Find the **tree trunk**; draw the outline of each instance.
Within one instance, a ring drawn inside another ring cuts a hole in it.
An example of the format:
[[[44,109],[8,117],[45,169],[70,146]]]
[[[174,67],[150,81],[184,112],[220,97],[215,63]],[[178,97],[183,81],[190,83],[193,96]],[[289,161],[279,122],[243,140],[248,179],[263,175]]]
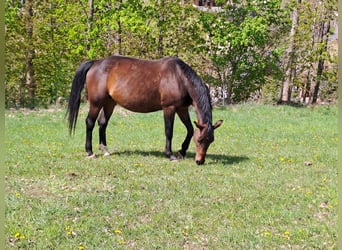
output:
[[[225,85],[227,87],[224,87],[224,90],[226,95],[224,99],[226,100],[224,104],[225,105],[233,104],[232,103],[232,85],[233,84],[229,83]]]
[[[319,44],[324,44],[320,50],[319,51],[319,59],[317,67],[316,81],[312,83],[310,90],[312,94],[312,102],[310,103],[314,104],[317,103],[318,95],[321,81],[324,68],[324,63],[325,61],[323,57],[322,58],[323,53],[327,51],[327,45],[329,36],[328,35],[330,31],[330,21],[325,21],[323,20],[320,26],[319,40]]]
[[[285,76],[282,86],[280,98],[279,103],[289,103],[291,100],[291,90],[293,86],[294,79],[295,73],[295,62],[294,64],[295,59],[294,55],[295,51],[295,43],[294,41],[297,30],[299,20],[298,11],[299,5],[301,4],[301,0],[298,0],[298,6],[293,10],[292,17],[292,24],[290,33],[289,38],[289,45],[287,51],[286,67],[284,68],[286,69]]]
[[[119,55],[120,55],[124,54],[122,52],[122,25],[120,20],[118,20],[118,39],[117,37],[118,43],[118,51]]]
[[[33,40],[33,11],[32,2],[33,1],[29,0],[25,2],[25,20],[26,26],[27,44],[26,63],[26,70],[25,79],[28,92],[28,105],[31,109],[35,107],[35,97],[36,89],[35,74],[33,62],[35,57],[35,52]]]
[[[164,56],[164,25],[165,19],[163,11],[159,19],[160,24],[159,27],[158,44],[157,48],[158,52],[158,58],[160,58]]]
[[[87,37],[86,52],[88,53],[90,50],[91,40],[91,33],[93,24],[94,14],[94,1],[92,0],[88,0],[88,4],[89,10],[87,16]]]
[[[123,34],[122,28],[122,24],[120,20],[121,10],[122,5],[123,1],[122,0],[118,0],[120,1],[116,2],[116,9],[118,18],[117,19],[117,23],[118,27],[117,36],[116,35],[117,39],[118,49],[118,54],[121,55],[123,54],[122,45],[122,38]]]
[[[311,69],[308,69],[308,71],[306,75],[307,75],[306,77],[306,81],[303,87],[301,96],[302,100],[302,101],[305,105],[308,101],[308,98],[310,98],[310,90],[312,75]]]
[[[311,84],[312,86],[313,76],[312,67],[309,67],[307,70],[306,77],[306,81],[304,84],[302,92],[302,101],[305,105],[306,104],[310,103],[312,98],[312,93],[310,92]],[[316,35],[314,31],[316,26],[317,26],[317,20],[315,17],[313,24],[312,23],[311,42],[310,51],[315,51],[316,37]],[[312,14],[315,16],[317,16],[316,10],[315,13]]]

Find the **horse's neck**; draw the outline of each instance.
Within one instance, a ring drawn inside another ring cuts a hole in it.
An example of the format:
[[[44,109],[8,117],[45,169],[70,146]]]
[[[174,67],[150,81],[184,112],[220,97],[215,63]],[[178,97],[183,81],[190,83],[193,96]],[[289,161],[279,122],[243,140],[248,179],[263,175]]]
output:
[[[196,103],[195,103],[194,107],[195,107],[197,118],[199,123],[202,124],[212,124],[212,115],[211,110],[204,110],[203,107],[202,107]]]

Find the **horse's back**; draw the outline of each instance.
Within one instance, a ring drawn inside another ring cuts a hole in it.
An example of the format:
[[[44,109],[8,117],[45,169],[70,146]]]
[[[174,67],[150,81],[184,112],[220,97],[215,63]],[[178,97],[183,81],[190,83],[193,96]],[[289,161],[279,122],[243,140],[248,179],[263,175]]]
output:
[[[166,106],[180,106],[185,104],[189,105],[189,99],[185,90],[178,72],[177,71],[175,59],[171,57],[158,60],[142,60],[134,58],[119,56],[113,56],[98,61],[94,66],[93,70],[89,72],[89,79],[95,86],[90,87],[95,91],[103,93],[110,96],[117,104],[129,110],[136,112],[151,112],[160,110]],[[186,102],[184,99],[187,97]]]

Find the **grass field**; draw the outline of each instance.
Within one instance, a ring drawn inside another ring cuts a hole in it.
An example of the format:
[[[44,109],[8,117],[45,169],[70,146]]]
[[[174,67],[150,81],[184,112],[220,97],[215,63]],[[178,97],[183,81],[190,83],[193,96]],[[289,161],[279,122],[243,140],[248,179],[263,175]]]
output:
[[[285,106],[268,106],[242,105],[213,110],[214,121],[224,119],[223,125],[215,131],[215,141],[209,149],[205,165],[197,166],[194,161],[195,146],[192,141],[186,160],[171,163],[163,154],[165,140],[162,113],[140,114],[130,113],[120,109],[112,116],[107,132],[109,149],[114,154],[109,157],[100,156],[96,159],[87,159],[84,150],[86,105],[82,109],[74,138],[69,137],[63,110],[17,111],[5,111],[5,146],[7,150],[5,164],[6,206],[6,249],[214,249],[335,249],[337,238],[337,106],[319,106],[311,108],[297,108]],[[173,151],[178,150],[186,132],[177,117],[174,134]],[[94,134],[94,148],[98,140],[97,129]],[[192,111],[193,121],[197,117]]]

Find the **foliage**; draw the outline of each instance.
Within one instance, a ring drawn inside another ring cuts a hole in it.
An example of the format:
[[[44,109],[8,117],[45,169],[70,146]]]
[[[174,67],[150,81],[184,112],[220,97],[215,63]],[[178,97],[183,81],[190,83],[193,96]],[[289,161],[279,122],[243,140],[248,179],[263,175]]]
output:
[[[242,4],[236,4],[228,5],[220,12],[215,13],[207,12],[203,12],[201,16],[204,31],[207,35],[206,41],[208,46],[203,46],[212,62],[213,71],[217,83],[221,84],[223,88],[226,88],[227,94],[226,98],[228,103],[235,102],[239,102],[248,99],[250,95],[261,87],[265,83],[265,78],[272,70],[275,77],[276,75],[276,63],[278,62],[279,56],[276,52],[277,47],[275,46],[285,27],[286,22],[285,13],[280,7],[280,1],[265,1],[262,3],[255,1],[246,1]]]
[[[31,44],[35,52],[35,57],[33,61],[37,86],[35,97],[38,105],[54,103],[59,98],[67,98],[71,79],[78,64],[87,59],[99,58],[115,54],[121,54],[135,56],[143,58],[157,58],[168,55],[178,55],[188,58],[196,38],[197,24],[192,16],[196,12],[191,5],[180,5],[181,1],[151,1],[147,4],[137,0],[115,1],[91,1],[83,0],[74,2],[56,1],[33,2],[34,16],[31,21],[33,26],[33,37],[31,43],[27,42],[25,26],[25,18],[23,14],[25,6],[18,2],[6,1],[6,53],[7,57],[6,72],[6,106],[27,106],[27,87],[25,83],[26,66],[25,53]],[[89,2],[93,2],[93,10],[88,6]]]
[[[222,7],[216,12],[197,10],[190,1],[152,0],[147,1],[127,0],[96,1],[92,0],[69,1],[55,0],[40,1],[29,0],[27,1],[6,1],[5,21],[6,27],[6,69],[5,86],[7,107],[28,107],[30,103],[39,106],[46,106],[68,98],[68,93],[74,72],[79,64],[84,60],[104,57],[115,54],[121,54],[149,59],[178,55],[198,71],[208,84],[220,87],[227,103],[245,101],[256,91],[262,90],[264,84],[274,83],[278,89],[284,72],[284,55],[292,5],[287,5],[283,8],[280,0],[254,1],[230,1],[229,5],[220,0],[216,2]],[[319,10],[314,11],[315,15],[311,16],[311,6],[308,1],[301,13],[302,21],[297,39],[296,64],[298,69],[297,86],[305,86],[305,78],[300,74],[312,68],[321,59],[327,60],[328,65],[319,77],[322,81],[322,96],[335,96],[337,86],[336,71],[336,51],[330,50],[326,53],[320,53],[325,44],[318,44],[312,51],[308,39],[316,30]],[[325,18],[333,20],[336,0],[324,1]],[[31,62],[34,70],[34,82],[28,83],[28,69]],[[32,6],[32,16],[26,14],[28,3]],[[28,27],[32,27],[31,35]]]
[[[6,111],[5,166],[6,203],[5,226],[6,249],[152,249],[156,248],[165,249],[276,249],[287,248],[336,249],[337,229],[337,139],[337,106],[320,106],[309,108],[296,108],[285,106],[254,106],[244,105],[214,110],[213,116],[224,121],[223,125],[215,131],[215,141],[209,149],[205,165],[199,168],[194,161],[195,145],[191,142],[187,158],[178,162],[171,162],[163,155],[164,133],[162,113],[137,114],[118,109],[108,127],[108,145],[113,154],[109,157],[100,156],[96,159],[87,159],[84,151],[85,123],[79,123],[74,138],[69,137],[63,110],[17,111]],[[179,148],[186,133],[181,121],[175,120],[174,150]],[[83,106],[79,119],[85,119],[87,110]]]
[[[69,88],[65,83],[69,81],[72,75],[70,69],[73,64],[72,57],[65,38],[65,32],[67,28],[71,23],[66,20],[68,8],[64,10],[64,1],[40,2],[35,3],[33,7],[34,11],[33,19],[34,25],[32,41],[28,42],[26,37],[24,12],[23,6],[17,1],[6,1],[6,99],[6,106],[27,106],[27,87],[25,83],[27,50],[34,49],[35,53],[35,57],[33,61],[35,73],[35,79],[39,84],[36,95],[37,104],[50,104],[57,100],[58,97],[67,97]],[[31,45],[33,48],[27,47]]]
[[[333,47],[335,41],[329,39],[330,33],[336,20],[337,4],[337,0],[328,0],[326,1],[294,1],[290,2],[291,8],[296,10],[297,14],[297,26],[292,28],[295,30],[292,41],[293,45],[293,51],[289,51],[287,56],[291,58],[292,62],[290,65],[283,64],[283,71],[286,71],[290,67],[293,73],[290,75],[291,89],[289,97],[292,95],[298,95],[305,103],[305,98],[309,98],[311,103],[313,98],[317,98],[317,93],[314,93],[314,88],[329,88],[331,92],[336,92],[336,88],[330,86],[336,86],[336,78],[327,76],[335,75],[337,78],[336,69],[337,62],[336,59],[336,51]],[[322,100],[327,99],[321,94]],[[291,101],[289,100],[281,100],[284,101]]]
[[[278,83],[280,82],[275,79],[271,78],[267,78],[265,82],[261,88],[259,93],[261,94],[261,98],[259,97],[254,99],[261,100],[262,103],[267,104],[275,104],[277,103],[279,99],[278,95],[279,95],[280,84]]]
[[[5,63],[6,71],[6,82],[5,86],[6,96],[6,104],[13,106],[17,104],[17,102],[23,102],[23,99],[25,99],[25,95],[22,81],[23,83],[25,64],[24,65],[26,49],[27,50],[24,36],[25,32],[24,28],[25,26],[22,18],[23,14],[20,10],[21,7],[18,1],[14,3],[16,4],[10,7],[10,2],[6,1],[5,21],[6,23],[6,38],[5,36],[6,44],[6,65]]]

